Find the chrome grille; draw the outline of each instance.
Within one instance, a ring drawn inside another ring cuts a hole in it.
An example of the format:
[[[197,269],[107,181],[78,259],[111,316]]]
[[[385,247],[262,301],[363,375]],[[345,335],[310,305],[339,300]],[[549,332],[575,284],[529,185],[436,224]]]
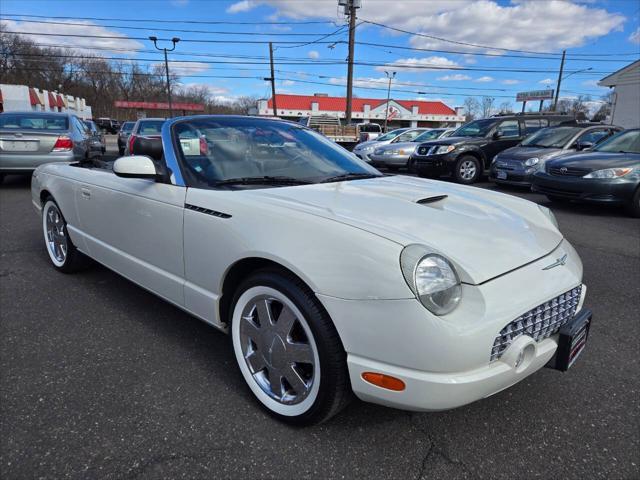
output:
[[[581,177],[585,175],[590,172],[590,170],[577,168],[567,167],[550,167],[548,171],[551,175],[558,176],[570,176]]]
[[[581,296],[582,286],[578,286],[530,310],[505,326],[495,339],[491,352],[490,361],[500,358],[509,345],[518,337],[522,335],[528,335],[538,342],[558,332],[560,328],[574,316]]]

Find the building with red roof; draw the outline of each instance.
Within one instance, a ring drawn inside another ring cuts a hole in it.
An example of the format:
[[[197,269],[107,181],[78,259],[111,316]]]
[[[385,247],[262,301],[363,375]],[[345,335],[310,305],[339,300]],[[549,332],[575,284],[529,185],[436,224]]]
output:
[[[440,101],[408,100],[401,100],[389,99],[388,117],[389,128],[408,127],[427,127],[458,126],[464,122],[464,117],[459,110],[450,107]],[[346,97],[334,97],[324,94],[304,95],[276,94],[277,117],[294,120],[310,116],[330,116],[345,119]],[[352,105],[352,118],[354,123],[367,123],[371,122],[383,124],[387,113],[387,99],[353,98]],[[258,101],[257,114],[261,116],[273,116],[273,99]]]

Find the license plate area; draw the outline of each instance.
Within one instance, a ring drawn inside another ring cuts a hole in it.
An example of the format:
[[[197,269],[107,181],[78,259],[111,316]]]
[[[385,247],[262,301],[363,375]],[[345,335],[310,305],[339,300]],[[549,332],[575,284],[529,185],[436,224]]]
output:
[[[38,140],[0,140],[0,147],[3,151],[12,152],[34,152],[38,150]]]
[[[507,172],[506,171],[498,170],[496,172],[496,178],[503,180],[506,180],[508,176]]]
[[[558,347],[556,353],[546,366],[562,371],[567,371],[575,362],[584,350],[588,339],[592,318],[592,313],[588,310],[582,310],[575,316],[573,320],[562,327],[559,332]]]

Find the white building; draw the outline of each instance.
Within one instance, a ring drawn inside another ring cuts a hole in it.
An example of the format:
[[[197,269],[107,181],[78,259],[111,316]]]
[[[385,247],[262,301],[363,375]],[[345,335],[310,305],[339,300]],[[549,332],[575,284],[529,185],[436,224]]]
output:
[[[465,118],[461,111],[450,107],[439,101],[411,100],[398,100],[390,99],[388,107],[386,99],[372,99],[355,97],[352,102],[352,118],[354,123],[365,123],[370,122],[383,124],[388,113],[388,120],[389,128],[410,127],[429,127],[458,126],[464,123]],[[303,117],[325,115],[345,119],[346,97],[332,97],[325,94],[304,95],[282,94],[276,94],[277,117],[295,121]],[[262,116],[273,116],[273,99],[259,100],[254,114]]]
[[[92,114],[91,107],[87,105],[85,99],[52,91],[42,90],[32,87],[21,85],[0,84],[0,112],[5,111],[37,111],[68,112],[73,113],[83,120],[92,118]]]
[[[635,128],[640,127],[640,59],[606,77],[599,81],[597,85],[609,87],[614,89],[611,110],[611,123],[626,128]]]

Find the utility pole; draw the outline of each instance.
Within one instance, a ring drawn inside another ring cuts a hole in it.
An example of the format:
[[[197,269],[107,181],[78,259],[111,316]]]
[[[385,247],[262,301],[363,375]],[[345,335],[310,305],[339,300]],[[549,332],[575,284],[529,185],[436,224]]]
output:
[[[354,48],[355,44],[356,14],[356,9],[361,7],[361,0],[338,0],[339,6],[344,6],[346,15],[348,11],[349,19],[348,64],[346,101],[345,122],[347,125],[351,123],[352,117],[352,101],[353,79]]]
[[[558,77],[557,85],[553,107],[553,111],[555,112],[557,108],[562,78],[564,66],[566,53],[566,50],[563,50],[559,74]]]
[[[390,92],[392,79],[395,78],[396,73],[394,70],[391,74],[387,71],[384,72],[388,79],[388,93],[387,97],[386,110],[384,126],[384,131],[386,134],[387,130],[387,127],[389,112]]]
[[[276,93],[275,82],[274,67],[273,50],[273,46],[272,42],[269,42],[270,64],[270,68],[271,76],[268,78],[264,78],[265,81],[270,81],[272,89],[272,98],[273,116],[276,117],[277,115]]]
[[[158,47],[157,42],[158,38],[154,36],[150,36],[149,39],[153,42],[156,49],[160,51],[164,51],[165,68],[166,78],[166,84],[168,100],[169,108],[169,116],[173,118],[173,111],[171,89],[169,71],[167,51],[168,52],[175,50],[177,44],[181,39],[177,37],[174,37],[171,39],[173,46],[171,49],[163,48]]]

